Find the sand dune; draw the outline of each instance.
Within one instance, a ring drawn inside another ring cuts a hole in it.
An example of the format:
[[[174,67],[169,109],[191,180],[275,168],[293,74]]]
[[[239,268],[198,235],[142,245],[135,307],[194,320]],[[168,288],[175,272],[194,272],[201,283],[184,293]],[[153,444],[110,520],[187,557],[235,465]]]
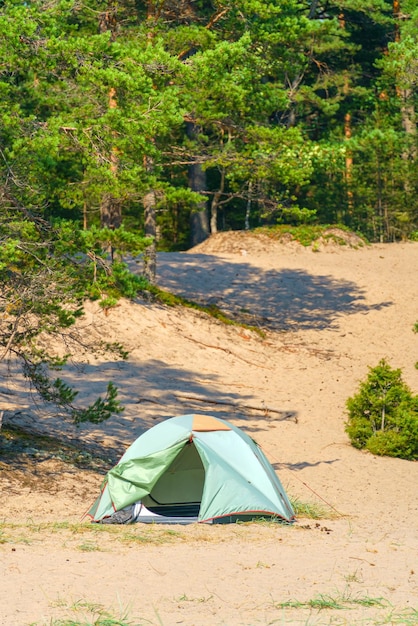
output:
[[[6,419],[101,450],[112,462],[143,430],[168,417],[192,412],[209,413],[230,420],[251,434],[261,444],[291,497],[323,508],[327,516],[317,521],[300,518],[294,526],[242,525],[215,527],[192,526],[176,528],[173,536],[160,538],[161,528],[147,529],[148,541],[121,542],[114,534],[52,530],[51,522],[77,522],[98,493],[103,472],[73,468],[54,458],[23,458],[20,469],[0,462],[1,519],[6,524],[1,548],[0,625],[48,624],[68,613],[74,619],[74,603],[79,603],[80,624],[93,605],[115,615],[125,612],[133,624],[204,626],[274,624],[327,624],[418,623],[418,463],[379,457],[351,448],[344,430],[346,398],[356,392],[359,382],[382,357],[403,370],[405,382],[418,394],[418,336],[411,330],[418,317],[418,242],[360,247],[324,245],[316,252],[293,243],[274,243],[229,235],[216,238],[186,253],[159,254],[158,285],[204,304],[214,304],[238,320],[264,331],[264,336],[239,326],[227,326],[197,311],[168,308],[144,302],[123,302],[106,316],[94,305],[87,307],[86,330],[122,344],[131,352],[128,361],[81,356],[79,364],[67,368],[62,377],[77,384],[82,404],[103,393],[109,379],[117,385],[126,411],[105,424],[75,427],[35,404],[18,373],[3,380],[0,398]],[[316,609],[313,601],[322,595],[337,599],[343,608]],[[18,524],[29,543],[19,540],[11,524]],[[298,601],[296,607],[283,607],[290,600]],[[79,548],[88,541],[95,549]],[[142,531],[136,527],[131,530],[138,537]]]

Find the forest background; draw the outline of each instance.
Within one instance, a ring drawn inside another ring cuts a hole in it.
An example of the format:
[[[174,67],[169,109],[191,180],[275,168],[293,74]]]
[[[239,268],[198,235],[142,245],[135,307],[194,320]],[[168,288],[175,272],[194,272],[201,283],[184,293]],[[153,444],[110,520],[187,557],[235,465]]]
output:
[[[46,372],[65,363],[69,353],[53,354],[38,340],[43,334],[61,334],[82,315],[84,298],[99,299],[104,307],[112,306],[120,296],[133,297],[156,280],[156,251],[187,250],[220,230],[248,230],[256,227],[342,225],[376,243],[418,238],[418,184],[416,119],[418,63],[418,10],[414,0],[353,0],[300,2],[296,0],[148,0],[58,0],[36,1],[4,0],[0,2],[0,262],[1,358],[17,357],[23,360],[24,371],[45,398],[72,404],[72,393],[57,380],[53,389]],[[123,260],[142,253],[143,270],[132,274]],[[107,390],[111,409],[116,410],[114,389]],[[122,346],[104,346],[122,353]]]
[[[416,235],[418,214],[418,185],[416,117],[418,64],[418,11],[414,0],[353,0],[300,2],[296,0],[148,0],[57,0],[25,2],[4,0],[0,4],[0,91],[2,212],[25,210],[60,229],[64,219],[73,231],[106,227],[119,233],[119,247],[133,245],[134,236],[147,235],[157,239],[159,250],[182,250],[196,244],[218,230],[247,229],[262,225],[311,223],[344,225],[374,241],[392,241]]]

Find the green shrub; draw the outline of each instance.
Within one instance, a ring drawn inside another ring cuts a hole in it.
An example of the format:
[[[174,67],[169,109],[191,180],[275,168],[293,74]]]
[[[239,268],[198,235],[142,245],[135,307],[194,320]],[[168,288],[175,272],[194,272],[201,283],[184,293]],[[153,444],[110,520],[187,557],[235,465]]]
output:
[[[346,430],[353,446],[361,449],[365,448],[374,454],[390,456],[413,460],[418,459],[418,396],[414,396],[409,388],[403,380],[400,369],[392,369],[383,358],[375,368],[369,368],[369,373],[366,381],[360,384],[359,392],[347,400],[348,418]]]

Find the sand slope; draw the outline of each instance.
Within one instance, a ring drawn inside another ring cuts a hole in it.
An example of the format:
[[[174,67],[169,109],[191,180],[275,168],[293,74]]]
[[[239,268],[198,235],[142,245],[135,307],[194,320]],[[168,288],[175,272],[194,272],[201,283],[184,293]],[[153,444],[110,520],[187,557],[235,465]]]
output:
[[[29,392],[18,375],[2,382],[0,399],[6,418],[104,450],[110,461],[118,457],[137,435],[162,419],[183,413],[202,412],[229,419],[249,433],[262,445],[291,497],[323,506],[328,517],[317,522],[301,518],[293,527],[259,525],[177,527],[168,534],[159,528],[146,529],[147,541],[139,541],[143,528],[131,528],[136,540],[130,543],[113,534],[56,530],[41,525],[47,522],[76,522],[98,493],[103,473],[72,468],[53,458],[23,460],[20,470],[0,462],[1,518],[6,524],[0,550],[0,625],[50,624],[54,618],[78,614],[79,623],[91,623],[102,607],[115,616],[125,613],[133,623],[198,626],[270,624],[325,624],[418,623],[418,572],[418,463],[378,457],[352,449],[344,432],[345,402],[368,372],[383,357],[404,371],[404,378],[418,394],[418,336],[411,330],[418,317],[418,243],[376,245],[359,248],[324,245],[316,252],[293,243],[281,244],[230,235],[216,238],[186,253],[160,254],[158,282],[162,287],[205,304],[215,304],[241,321],[264,330],[266,336],[238,327],[226,326],[201,313],[136,302],[123,302],[106,316],[92,305],[86,318],[87,331],[123,344],[131,352],[128,361],[80,356],[81,364],[66,369],[65,378],[78,384],[81,404],[97,397],[110,379],[118,386],[125,412],[101,426],[85,425],[77,429],[41,408],[36,412]],[[330,595],[345,607],[319,610],[311,605],[321,594]],[[289,600],[298,600],[299,607],[282,607]],[[24,524],[19,531],[10,529],[10,523]]]

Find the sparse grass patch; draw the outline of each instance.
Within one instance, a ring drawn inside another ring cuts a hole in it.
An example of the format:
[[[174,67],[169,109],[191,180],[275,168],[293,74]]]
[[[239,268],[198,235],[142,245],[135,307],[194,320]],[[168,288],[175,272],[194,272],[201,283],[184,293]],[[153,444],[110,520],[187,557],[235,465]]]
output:
[[[296,226],[286,225],[285,224],[273,226],[266,226],[255,228],[252,232],[257,233],[261,233],[275,240],[282,240],[289,236],[294,240],[300,243],[303,247],[314,246],[317,241],[331,241],[337,245],[346,246],[357,248],[366,245],[367,241],[363,236],[355,233],[343,225],[333,225],[303,224]]]
[[[379,598],[358,597],[359,602],[351,604],[341,602],[336,598],[318,597],[306,602],[294,602],[275,604],[275,608],[285,611],[287,608],[309,610],[309,617],[303,619],[282,615],[279,620],[269,621],[268,624],[280,624],[288,626],[293,626],[297,624],[301,626],[355,626],[385,626],[390,625],[417,626],[418,622],[418,610],[411,608],[396,610],[392,608],[389,601]],[[347,614],[339,615],[337,611],[355,609],[361,606],[375,610],[372,615],[363,614],[361,618],[354,618]],[[318,612],[312,616],[312,611]]]
[[[409,609],[402,610],[398,612],[395,611],[390,613],[389,615],[385,617],[385,621],[377,622],[376,621],[376,625],[385,624],[400,624],[406,626],[416,626],[418,623],[418,609],[408,608]]]
[[[21,525],[13,524],[0,523],[0,544],[4,544],[8,543],[13,544],[24,544],[28,545],[32,543],[32,542],[26,531],[19,526]]]
[[[298,498],[292,499],[291,497],[291,503],[293,508],[295,512],[296,517],[318,520],[319,519],[327,519],[334,518],[336,515],[335,511],[327,509],[323,505],[316,503],[302,501]]]
[[[335,596],[328,594],[320,594],[309,600],[305,601],[291,600],[279,603],[275,603],[276,608],[314,609],[319,611],[327,609],[340,610],[351,609],[358,606],[369,607],[388,607],[388,602],[382,598],[375,598],[367,596],[356,595],[352,596],[350,590],[346,590],[342,593],[337,592]]]
[[[273,624],[309,626],[352,626],[356,624],[366,626],[383,626],[388,624],[410,626],[416,626],[418,622],[418,610],[413,608],[395,609],[388,600],[380,597],[372,597],[367,595],[355,594],[348,587],[342,592],[336,591],[335,594],[319,594],[307,601],[292,600],[284,602],[272,602],[272,608],[282,611],[280,618],[266,621],[261,617],[257,624],[273,625]],[[144,618],[130,617],[132,610],[130,606],[121,607],[117,610],[106,608],[101,604],[83,599],[69,602],[60,597],[50,604],[61,613],[62,617],[52,618],[46,622],[34,622],[27,626],[164,626],[164,623],[155,608],[156,621]],[[185,593],[174,599],[176,603],[203,604],[208,603],[213,599],[214,595],[200,596],[192,596]],[[349,611],[361,607],[374,610],[372,614],[362,613],[360,620],[350,616]],[[286,609],[305,610],[310,612],[305,618],[300,614],[286,615]],[[255,622],[242,622],[242,626],[255,626]]]
[[[206,596],[196,598],[187,596],[188,595],[184,594],[178,598],[176,602],[188,602],[205,603],[209,601],[213,598],[213,595],[212,595],[205,597]]]
[[[14,523],[8,522],[0,523],[0,543],[21,544],[36,544],[52,536],[58,537],[66,547],[73,546],[76,550],[87,551],[112,550],[117,543],[137,545],[161,545],[175,542],[192,541],[218,542],[224,539],[218,532],[219,526],[194,525],[193,533],[187,532],[185,528],[180,530],[162,525],[133,524],[123,525],[99,524],[81,522],[77,523],[66,521],[36,522],[29,520],[25,522]],[[333,514],[316,504],[293,501],[293,505],[297,516],[306,519],[332,519]],[[248,526],[260,526],[275,529],[279,526],[292,528],[293,524],[287,524],[281,520],[262,518],[249,521],[241,521],[231,525],[230,530],[237,531]]]
[[[301,226],[281,225],[265,227],[261,227],[254,229],[255,234],[256,232],[262,233],[273,239],[280,241],[286,235],[291,235],[292,239],[296,240],[302,245],[306,247],[312,245],[320,236],[321,238],[323,231],[328,227],[319,225],[310,225],[306,224]]]
[[[357,570],[356,571],[346,575],[345,578],[346,582],[349,583],[361,583],[363,582],[362,578],[358,575]]]
[[[80,551],[85,552],[102,551],[102,549],[97,543],[88,541],[79,545],[78,548]]]
[[[76,549],[86,552],[111,549],[115,541],[126,544],[160,545],[186,539],[182,533],[173,529],[161,526],[137,524],[129,525],[107,525],[83,523],[53,522],[45,522],[36,524],[30,521],[26,523],[6,523],[0,524],[0,543],[9,543],[13,544],[22,543],[30,544],[41,541],[52,534],[59,535],[65,545],[75,544]],[[111,536],[112,542],[107,541]]]
[[[85,600],[80,600],[73,603],[69,604],[60,598],[54,605],[64,609],[69,615],[68,617],[53,619],[47,622],[39,623],[40,622],[33,623],[29,626],[144,626],[150,622],[146,621],[133,621],[128,616],[128,609],[121,609],[119,617],[110,612],[101,605],[97,603],[89,602]]]
[[[176,306],[193,309],[204,313],[226,325],[234,326],[254,332],[264,339],[266,335],[264,331],[258,327],[243,323],[230,317],[215,305],[203,305],[166,291],[154,285],[147,286],[146,294],[151,296],[156,301],[167,306],[175,307]]]

